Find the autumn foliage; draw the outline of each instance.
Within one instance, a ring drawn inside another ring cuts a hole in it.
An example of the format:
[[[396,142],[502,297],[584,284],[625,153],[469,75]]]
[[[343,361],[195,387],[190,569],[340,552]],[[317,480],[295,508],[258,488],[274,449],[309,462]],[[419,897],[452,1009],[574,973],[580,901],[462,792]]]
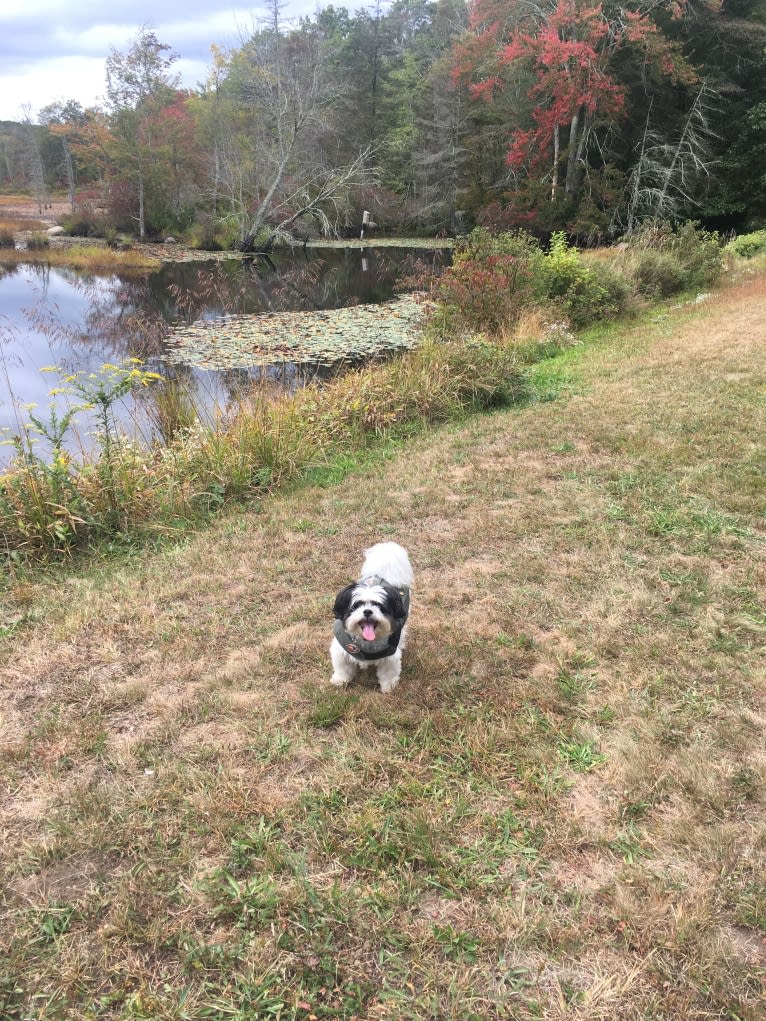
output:
[[[509,126],[505,163],[514,174],[548,182],[549,201],[579,201],[583,181],[592,169],[604,169],[599,136],[620,124],[626,113],[627,87],[618,75],[619,56],[629,48],[649,74],[687,82],[692,74],[675,45],[660,32],[649,11],[664,9],[672,16],[680,11],[680,5],[657,4],[652,8],[608,10],[603,3],[591,4],[578,0],[558,0],[548,13],[534,7],[530,13],[514,13],[496,0],[473,0],[468,35],[454,48],[453,81],[465,83],[473,100],[492,109],[507,100],[506,93],[522,91],[528,106]]]
[[[717,230],[760,228],[766,209],[766,61],[763,2],[754,0],[619,0],[399,0],[354,14],[331,5],[296,23],[282,20],[278,2],[239,48],[214,48],[208,76],[191,92],[180,92],[174,54],[151,32],[144,29],[126,53],[113,52],[108,61],[107,107],[83,110],[74,101],[54,103],[40,112],[40,121],[0,127],[0,186],[28,187],[43,205],[50,189],[66,189],[73,217],[82,191],[101,190],[98,203],[112,229],[159,236],[170,234],[217,247],[269,247],[280,240],[337,232],[356,236],[363,211],[368,209],[381,232],[463,234],[477,224],[499,230],[527,229],[546,240],[558,229],[582,244],[630,233],[646,219],[699,219]]]
[[[508,164],[517,169],[528,162],[534,167],[547,157],[556,128],[569,126],[581,109],[591,119],[598,115],[615,120],[621,116],[624,106],[624,89],[608,72],[610,56],[620,45],[622,36],[612,32],[600,6],[584,9],[574,0],[559,0],[556,10],[547,23],[537,32],[516,31],[499,56],[502,64],[511,64],[518,60],[529,60],[535,76],[527,97],[534,103],[531,128],[514,131],[507,157]]]

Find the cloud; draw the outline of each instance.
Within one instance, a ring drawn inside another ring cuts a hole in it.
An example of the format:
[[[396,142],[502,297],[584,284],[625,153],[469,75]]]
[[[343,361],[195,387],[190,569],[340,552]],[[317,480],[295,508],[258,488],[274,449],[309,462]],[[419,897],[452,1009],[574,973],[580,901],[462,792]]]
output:
[[[42,72],[32,64],[17,70],[13,73],[0,75],[0,120],[20,120],[22,116],[22,107],[28,105],[34,114],[52,102],[74,100],[80,102],[83,107],[99,105],[105,92],[104,60],[97,58],[73,57],[57,57],[46,60]]]
[[[142,27],[148,28],[179,57],[173,68],[181,75],[183,87],[192,88],[205,79],[210,60],[210,46],[235,47],[254,22],[265,20],[269,6],[262,0],[257,6],[245,7],[237,3],[212,10],[211,0],[110,0],[107,6],[102,0],[0,0],[0,119],[18,120],[22,106],[28,103],[34,113],[53,101],[75,99],[84,106],[99,105],[105,92],[104,64],[111,50],[126,51]],[[314,12],[316,0],[291,0],[282,13],[287,18]]]

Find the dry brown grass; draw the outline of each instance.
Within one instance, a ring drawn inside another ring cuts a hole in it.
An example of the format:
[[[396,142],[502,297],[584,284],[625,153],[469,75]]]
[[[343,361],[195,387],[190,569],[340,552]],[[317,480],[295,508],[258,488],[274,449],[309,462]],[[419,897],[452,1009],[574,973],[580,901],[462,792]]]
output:
[[[54,238],[44,248],[26,249],[0,248],[0,264],[13,264],[35,261],[81,269],[138,269],[155,268],[159,266],[161,257],[156,250],[139,250],[117,251],[110,249],[105,242],[94,239],[65,238]],[[58,219],[70,212],[69,202],[54,196],[41,211],[39,205],[28,196],[16,195],[0,195],[0,233],[8,233],[25,238],[44,232],[50,227],[56,225]]]
[[[7,634],[0,687],[4,782],[11,795],[2,803],[3,941],[10,949],[0,972],[0,1003],[9,1018],[335,1018],[758,1019],[766,1007],[766,920],[764,512],[763,464],[766,288],[762,277],[645,326],[598,338],[536,368],[538,390],[555,400],[449,427],[335,486],[296,489],[229,515],[208,532],[174,548],[60,578],[18,577],[7,591],[0,621]],[[411,635],[401,687],[387,699],[363,685],[339,694],[328,685],[330,610],[334,593],[356,571],[363,546],[391,536],[408,547],[417,571]]]
[[[135,270],[155,269],[159,267],[160,261],[155,255],[141,249],[121,251],[111,249],[105,244],[94,244],[67,239],[67,245],[53,244],[38,248],[22,249],[0,248],[0,264],[9,265],[36,262],[87,270]]]
[[[55,217],[69,208],[58,200],[48,209],[40,210],[39,205],[27,196],[17,194],[0,195],[0,234],[4,231],[14,233],[25,231],[42,231],[56,223]]]
[[[13,234],[24,231],[40,231],[46,229],[47,225],[43,220],[33,220],[0,214],[0,233],[8,232]]]

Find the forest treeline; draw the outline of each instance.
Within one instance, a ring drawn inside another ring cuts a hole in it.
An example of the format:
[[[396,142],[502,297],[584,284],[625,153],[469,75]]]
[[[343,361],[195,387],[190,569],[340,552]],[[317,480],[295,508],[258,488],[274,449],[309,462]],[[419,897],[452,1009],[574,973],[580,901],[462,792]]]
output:
[[[53,190],[67,192],[71,211],[62,223],[71,233],[174,235],[200,247],[268,247],[281,237],[358,232],[364,209],[382,232],[463,233],[477,225],[504,230],[520,228],[542,235],[562,229],[582,243],[621,236],[648,218],[700,220],[707,228],[741,231],[762,225],[766,212],[766,0],[587,0],[400,0],[354,11],[331,5],[297,22],[284,22],[278,0],[274,0],[269,16],[228,52],[212,45],[208,78],[194,90],[180,89],[173,51],[145,27],[125,52],[112,51],[107,59],[104,107],[84,109],[75,101],[54,103],[18,122],[0,122],[0,188],[28,190],[43,207]]]

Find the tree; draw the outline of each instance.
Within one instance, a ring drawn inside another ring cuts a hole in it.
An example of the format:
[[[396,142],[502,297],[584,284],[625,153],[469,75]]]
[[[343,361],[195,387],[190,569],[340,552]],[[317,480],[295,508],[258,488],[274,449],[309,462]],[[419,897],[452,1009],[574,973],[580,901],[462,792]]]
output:
[[[711,126],[710,104],[711,96],[707,83],[703,81],[676,138],[660,134],[651,127],[651,109],[648,113],[644,133],[637,148],[637,157],[627,176],[626,202],[615,207],[612,227],[621,226],[628,234],[645,218],[675,219],[695,204],[695,192],[700,178],[709,178],[711,173],[711,145],[714,135]]]
[[[139,234],[142,239],[146,232],[146,194],[147,178],[153,155],[160,138],[156,125],[160,111],[175,100],[179,77],[170,73],[170,69],[176,58],[167,45],[160,43],[154,33],[142,27],[127,53],[122,54],[112,49],[106,63],[106,91],[113,132],[116,143],[114,155],[118,165],[128,168],[128,176],[134,181],[137,193]]]
[[[194,108],[194,98],[183,92],[177,92],[173,101],[163,106],[156,116],[155,127],[160,140],[156,154],[163,173],[152,189],[155,199],[154,219],[163,224],[163,229],[177,230],[188,221],[198,203],[204,195],[205,155],[201,148]]]
[[[473,124],[468,98],[461,87],[451,80],[449,62],[444,59],[434,62],[427,75],[427,87],[418,98],[412,159],[413,193],[417,218],[422,223],[443,230],[460,230],[463,225],[458,214],[459,195],[464,186],[470,154],[468,148],[468,134]]]
[[[527,96],[534,104],[532,113],[533,127],[527,129],[517,128],[513,134],[506,162],[513,168],[518,170],[526,163],[533,170],[550,161],[551,201],[555,202],[559,196],[559,179],[562,149],[566,148],[565,193],[568,199],[575,199],[579,190],[580,168],[595,118],[619,119],[624,107],[624,90],[608,72],[609,60],[627,36],[627,31],[610,26],[604,17],[602,7],[584,8],[578,0],[558,0],[556,8],[547,21],[532,33],[516,29],[501,55],[501,62],[509,65],[518,60],[530,60],[535,78]]]
[[[79,103],[74,100],[66,103],[57,102],[48,105],[40,111],[39,122],[47,127],[52,136],[58,139],[61,147],[61,164],[64,170],[71,213],[75,211],[75,191],[77,180],[77,169],[71,141],[83,127],[86,121],[86,115]]]
[[[111,157],[116,147],[114,136],[111,132],[106,114],[100,109],[90,108],[84,111],[82,120],[70,121],[59,126],[53,126],[50,130],[66,134],[68,148],[70,149],[75,167],[78,184],[98,182],[102,183],[112,167]]]
[[[43,213],[43,207],[47,201],[47,187],[42,152],[40,128],[33,123],[30,104],[23,104],[22,109],[22,159],[28,186],[38,205],[39,212]]]
[[[721,229],[745,229],[762,224],[766,208],[763,110],[766,103],[766,9],[761,0],[687,0],[684,16],[668,22],[665,29],[687,53],[693,54],[700,80],[705,84],[704,108],[707,131],[704,136],[708,172],[691,181],[694,214]],[[682,136],[683,124],[671,121],[673,128],[667,135],[667,142]],[[683,111],[693,110],[696,97],[694,92]],[[657,111],[652,111],[656,127]]]
[[[608,178],[610,157],[609,146],[626,114],[628,91],[623,68],[632,66],[630,52],[637,54],[645,90],[654,76],[686,85],[696,77],[677,46],[659,30],[654,17],[682,7],[673,0],[641,0],[631,8],[577,0],[557,0],[549,10],[535,5],[516,7],[511,16],[502,16],[499,0],[474,0],[471,10],[471,35],[455,48],[455,75],[470,79],[473,99],[493,106],[499,97],[511,91],[518,102],[508,133],[507,166],[517,177],[516,192],[528,181],[530,195],[539,203],[541,190],[533,184],[546,182],[549,204],[564,203],[571,213],[583,199],[582,186],[587,179],[591,188],[596,175]]]
[[[317,28],[307,23],[298,30],[284,32],[278,0],[273,0],[269,25],[255,32],[242,48],[230,55],[224,88],[229,100],[226,108],[230,119],[225,139],[221,139],[220,180],[226,191],[230,216],[239,230],[239,247],[244,251],[268,251],[279,237],[291,237],[296,223],[303,217],[312,217],[324,233],[331,231],[341,200],[351,187],[369,178],[370,147],[363,147],[352,159],[338,163],[329,147],[326,116],[336,93],[327,73],[327,46]]]
[[[227,69],[227,58],[225,52],[216,45],[211,45],[212,64],[200,95],[191,99],[190,104],[197,120],[197,135],[200,145],[204,168],[204,175],[210,183],[210,210],[214,219],[218,216],[222,182],[224,153],[226,146],[227,127],[234,122],[224,89]]]

